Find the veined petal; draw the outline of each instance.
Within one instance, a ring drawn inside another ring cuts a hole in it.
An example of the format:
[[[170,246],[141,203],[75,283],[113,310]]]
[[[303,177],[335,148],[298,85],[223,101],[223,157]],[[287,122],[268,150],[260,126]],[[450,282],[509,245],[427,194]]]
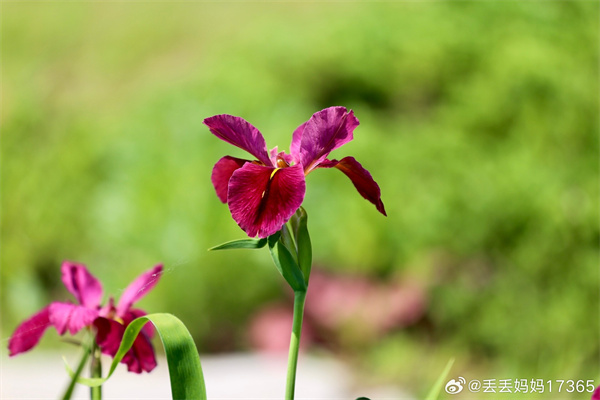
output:
[[[228,204],[233,218],[244,231],[251,237],[257,236],[265,238],[280,230],[282,226],[302,204],[305,192],[305,182],[303,169],[300,164],[284,168],[272,168],[248,163],[233,173],[229,183]]]
[[[305,122],[293,131],[292,140],[290,146],[290,153],[294,159],[295,162],[300,162],[300,149],[302,137],[307,122]]]
[[[159,264],[139,276],[126,288],[117,305],[116,310],[117,315],[122,318],[127,312],[131,308],[132,304],[140,299],[156,285],[162,273],[163,265]]]
[[[45,331],[50,326],[49,313],[49,306],[47,306],[19,325],[11,337],[8,344],[9,354],[11,357],[29,350],[35,346],[39,342]]]
[[[67,289],[72,293],[80,304],[89,308],[95,308],[99,306],[102,296],[102,285],[87,269],[84,264],[78,264],[66,261],[61,265],[62,276],[62,280]]]
[[[204,119],[204,124],[208,126],[210,130],[214,135],[223,140],[248,152],[265,165],[271,165],[267,148],[264,138],[258,129],[242,118],[226,114],[222,114]]]
[[[74,334],[81,330],[83,327],[91,325],[99,313],[99,311],[81,306],[68,303],[54,302],[49,307],[49,320],[51,324],[55,326],[59,334],[62,335],[68,330],[70,334]]]
[[[227,203],[228,184],[233,172],[244,165],[248,160],[241,159],[228,156],[225,156],[218,161],[213,168],[211,176],[211,180],[215,189],[217,196],[223,203]]]
[[[387,216],[381,197],[380,189],[378,185],[373,179],[369,171],[362,167],[362,165],[352,157],[346,157],[339,161],[335,160],[326,160],[317,166],[320,168],[330,168],[334,167],[338,169],[348,176],[362,197],[366,199],[375,205],[378,211]]]
[[[292,155],[303,164],[305,174],[307,174],[319,164],[324,161],[330,152],[353,139],[353,130],[360,124],[351,109],[349,113],[345,107],[330,107],[314,114],[306,123],[301,134],[300,131],[301,127],[297,128],[294,136],[301,136],[299,155],[292,151]],[[292,148],[296,148],[297,138],[292,138]]]
[[[141,373],[143,370],[149,372],[157,366],[153,348],[151,343],[142,330],[135,340],[132,347],[123,358],[120,362],[127,365],[130,372]],[[118,350],[126,327],[118,322],[100,317],[93,322],[96,329],[96,340],[103,353],[114,357]]]

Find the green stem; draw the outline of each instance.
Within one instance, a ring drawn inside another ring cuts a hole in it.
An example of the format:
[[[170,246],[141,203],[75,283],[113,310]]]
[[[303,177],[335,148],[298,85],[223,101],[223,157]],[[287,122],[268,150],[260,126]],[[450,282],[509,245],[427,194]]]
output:
[[[67,400],[71,399],[75,386],[77,382],[77,379],[81,374],[90,354],[90,350],[89,347],[84,347],[84,352],[73,377],[62,398],[63,400]]]
[[[305,301],[306,297],[306,291],[296,291],[295,294],[294,301],[293,320],[292,331],[289,350],[286,390],[285,400],[294,400],[296,373],[299,349]]]
[[[102,378],[101,351],[95,340],[94,339],[91,351],[92,359],[90,367],[91,367],[91,378]],[[90,390],[91,400],[102,400],[102,390],[100,385],[96,387],[91,387]]]

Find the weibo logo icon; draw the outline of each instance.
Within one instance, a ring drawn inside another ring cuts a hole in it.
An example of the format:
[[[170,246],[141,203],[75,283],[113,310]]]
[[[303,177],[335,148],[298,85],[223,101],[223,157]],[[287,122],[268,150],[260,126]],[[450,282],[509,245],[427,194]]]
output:
[[[447,383],[445,387],[445,391],[450,394],[456,394],[460,393],[463,389],[463,385],[466,384],[466,380],[462,377],[458,377],[458,380],[452,379]]]

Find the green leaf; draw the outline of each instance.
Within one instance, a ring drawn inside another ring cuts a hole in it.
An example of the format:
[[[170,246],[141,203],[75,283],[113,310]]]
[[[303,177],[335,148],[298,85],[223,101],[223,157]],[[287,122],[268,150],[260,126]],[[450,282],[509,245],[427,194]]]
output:
[[[267,238],[262,239],[244,238],[246,239],[233,240],[213,247],[208,250],[211,251],[216,250],[237,249],[258,249],[263,248],[267,243]]]
[[[454,358],[450,359],[442,373],[439,377],[429,393],[426,398],[426,400],[435,400],[437,399],[446,380],[452,366],[454,362]]]
[[[282,226],[280,233],[281,234],[280,239],[281,243],[289,250],[290,254],[294,257],[294,261],[298,262],[297,257],[297,250],[295,241],[289,228],[287,223]]]
[[[278,237],[279,235],[276,234],[269,237],[269,248],[273,260],[278,270],[294,291],[306,291],[307,286],[304,277],[300,268],[289,250]]]
[[[307,285],[310,277],[312,262],[312,247],[307,225],[307,214],[303,207],[300,207],[290,220],[297,248],[298,259],[298,263],[303,274]]]
[[[183,323],[175,315],[164,313],[158,313],[140,317],[131,322],[125,331],[118,351],[114,358],[106,378],[78,378],[77,382],[92,387],[101,385],[109,379],[119,363],[131,347],[142,328],[149,321],[153,323],[162,341],[167,359],[171,384],[172,399],[195,399],[206,400],[206,390],[202,370],[198,353],[192,337]],[[75,374],[66,363],[67,371],[72,378]]]

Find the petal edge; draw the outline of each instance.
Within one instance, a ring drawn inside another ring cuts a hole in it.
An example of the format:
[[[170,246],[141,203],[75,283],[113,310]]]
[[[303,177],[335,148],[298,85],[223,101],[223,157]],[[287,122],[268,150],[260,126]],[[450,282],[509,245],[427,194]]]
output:
[[[374,180],[368,170],[367,170],[357,161],[352,157],[346,157],[341,160],[327,160],[316,167],[321,168],[336,168],[343,172],[352,182],[359,193],[364,198],[375,205],[378,211],[385,216],[387,216],[384,205],[381,199],[381,192],[379,186]]]
[[[204,119],[203,123],[208,126],[210,131],[216,136],[222,140],[246,151],[254,156],[265,165],[271,165],[265,140],[259,130],[242,118],[227,114],[220,114]]]

